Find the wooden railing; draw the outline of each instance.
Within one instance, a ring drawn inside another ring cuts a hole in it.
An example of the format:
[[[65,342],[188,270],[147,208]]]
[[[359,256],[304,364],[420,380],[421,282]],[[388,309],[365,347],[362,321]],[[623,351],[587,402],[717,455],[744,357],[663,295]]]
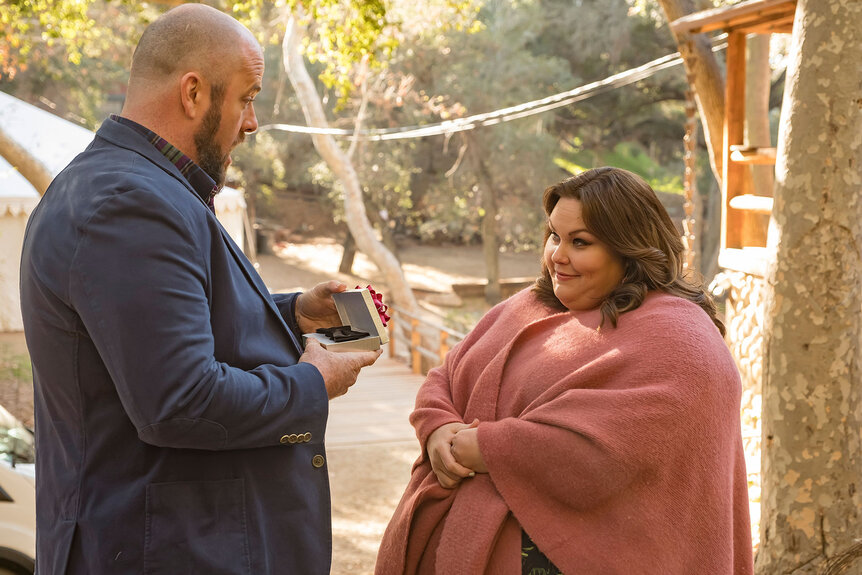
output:
[[[401,344],[406,344],[413,373],[418,374],[423,374],[423,357],[427,359],[431,367],[442,364],[445,355],[453,345],[464,338],[464,334],[435,323],[396,307],[389,306],[391,317],[387,327],[389,334],[389,357],[396,357]]]

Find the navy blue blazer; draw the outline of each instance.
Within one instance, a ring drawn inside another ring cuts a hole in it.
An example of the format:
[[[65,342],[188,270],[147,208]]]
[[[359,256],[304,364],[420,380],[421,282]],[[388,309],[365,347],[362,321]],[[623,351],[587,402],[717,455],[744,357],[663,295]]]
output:
[[[302,353],[293,314],[296,294],[271,296],[255,270],[173,164],[135,131],[110,119],[102,125],[91,145],[58,175],[31,216],[25,236],[21,273],[22,313],[34,374],[37,453],[37,569],[39,574],[328,574],[331,555],[330,497],[323,441],[329,403],[322,377],[314,365],[296,362]]]

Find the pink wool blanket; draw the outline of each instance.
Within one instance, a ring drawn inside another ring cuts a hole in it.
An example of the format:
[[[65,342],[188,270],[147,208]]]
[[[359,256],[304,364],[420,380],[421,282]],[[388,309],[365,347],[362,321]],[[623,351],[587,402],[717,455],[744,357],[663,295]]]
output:
[[[550,560],[566,574],[676,574],[745,575],[753,572],[746,474],[740,432],[740,377],[724,341],[706,314],[695,304],[673,296],[652,292],[638,309],[621,315],[616,328],[607,323],[600,328],[599,311],[557,313],[538,302],[530,291],[524,291],[493,308],[422,385],[411,419],[424,452],[413,468],[412,477],[382,540],[375,573],[381,575],[424,573],[505,575],[520,573],[520,531],[522,527]],[[440,487],[424,450],[430,433],[445,423],[470,421],[479,418],[478,441],[489,473],[466,479],[453,491]]]

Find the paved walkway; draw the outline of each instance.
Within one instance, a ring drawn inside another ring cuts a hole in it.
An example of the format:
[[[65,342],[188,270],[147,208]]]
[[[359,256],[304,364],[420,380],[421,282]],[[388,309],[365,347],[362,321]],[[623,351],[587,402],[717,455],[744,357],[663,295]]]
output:
[[[332,495],[333,547],[332,575],[372,575],[380,539],[409,479],[411,466],[419,454],[419,445],[408,419],[414,404],[416,391],[425,377],[413,375],[406,364],[386,357],[386,351],[373,366],[362,369],[356,384],[343,396],[331,401],[327,432],[327,455]]]
[[[408,420],[414,405],[416,392],[424,380],[424,376],[414,375],[405,363],[387,357],[385,351],[375,364],[362,370],[356,384],[343,396],[331,401],[326,437],[328,448],[353,445],[415,441],[415,433]]]

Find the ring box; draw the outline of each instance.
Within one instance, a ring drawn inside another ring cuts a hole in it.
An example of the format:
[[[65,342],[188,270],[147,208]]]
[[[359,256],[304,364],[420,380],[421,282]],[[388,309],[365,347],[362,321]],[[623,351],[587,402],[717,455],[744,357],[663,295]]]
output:
[[[367,332],[371,335],[354,340],[337,342],[322,333],[311,333],[303,334],[304,340],[313,339],[326,349],[332,351],[367,351],[376,350],[389,341],[388,333],[382,322],[370,293],[366,288],[349,290],[332,294],[336,309],[343,325],[348,326],[352,329]]]

